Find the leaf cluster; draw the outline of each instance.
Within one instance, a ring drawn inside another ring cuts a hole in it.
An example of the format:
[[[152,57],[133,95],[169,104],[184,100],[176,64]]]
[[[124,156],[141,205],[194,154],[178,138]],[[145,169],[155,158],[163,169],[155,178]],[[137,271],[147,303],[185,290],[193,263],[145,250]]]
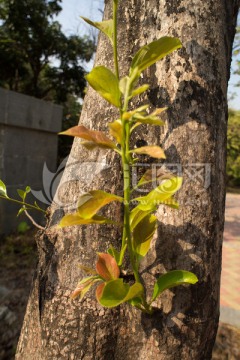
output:
[[[80,196],[77,211],[62,218],[59,225],[65,227],[73,225],[115,223],[114,219],[105,218],[101,213],[101,209],[112,202],[122,203],[124,208],[123,224],[117,223],[116,226],[122,226],[122,242],[120,252],[111,245],[107,253],[99,253],[95,269],[80,265],[81,269],[86,272],[89,276],[81,280],[72,295],[73,299],[78,296],[82,299],[86,293],[96,282],[100,282],[96,289],[96,298],[101,305],[112,308],[126,302],[145,312],[152,313],[152,304],[163,291],[182,284],[193,284],[198,281],[197,277],[191,272],[183,270],[173,270],[159,277],[155,283],[151,299],[147,299],[145,288],[139,275],[140,262],[149,252],[157,225],[157,218],[154,213],[162,203],[176,210],[179,206],[173,196],[181,187],[182,179],[173,174],[156,174],[160,184],[144,196],[132,198],[132,190],[130,184],[130,168],[134,163],[133,154],[143,154],[159,159],[166,159],[163,149],[157,145],[152,145],[130,149],[130,139],[135,128],[144,124],[151,126],[164,126],[164,121],[159,117],[166,108],[156,109],[152,112],[149,111],[149,105],[144,105],[133,110],[129,110],[129,103],[132,99],[148,90],[149,84],[138,86],[138,80],[144,70],[182,46],[178,38],[165,36],[141,48],[134,56],[127,76],[119,78],[116,36],[117,26],[116,22],[117,0],[113,0],[113,18],[102,22],[93,22],[88,19],[82,18],[89,24],[95,27],[106,35],[113,47],[115,63],[115,72],[104,66],[100,65],[94,68],[86,77],[89,84],[101,97],[119,110],[119,117],[108,124],[109,134],[89,129],[82,125],[73,127],[60,134],[77,137],[82,139],[81,145],[90,150],[97,148],[107,149],[115,152],[121,157],[122,163],[124,186],[123,196],[107,193],[101,190],[94,190]],[[122,268],[126,251],[128,252],[135,281],[133,285],[124,281]],[[138,188],[154,180],[152,171],[148,170],[137,183]],[[138,204],[135,207],[131,206],[133,202]]]
[[[26,201],[27,193],[28,195],[31,191],[31,189],[28,185],[24,190],[22,189],[17,189],[17,192],[21,200],[15,199],[8,196],[7,189],[5,184],[1,179],[0,182],[0,198],[3,199],[19,204],[21,206],[18,212],[17,216],[18,216],[25,212],[25,213],[29,210],[36,210],[45,213],[45,210],[42,210],[35,200],[34,204],[27,203]]]
[[[152,169],[147,170],[138,182],[137,187],[131,190],[131,167],[136,161],[132,154],[141,154],[162,160],[166,159],[164,151],[160,146],[154,144],[137,148],[130,148],[130,140],[136,127],[143,125],[154,126],[163,126],[164,122],[160,117],[165,108],[156,109],[151,112],[148,104],[129,110],[129,104],[132,99],[148,90],[149,84],[138,85],[138,81],[143,71],[169,54],[181,47],[180,39],[166,36],[140,48],[134,56],[127,76],[119,78],[116,35],[117,27],[117,0],[113,0],[113,19],[97,22],[83,18],[86,22],[100,30],[106,35],[113,47],[115,63],[115,72],[104,66],[96,66],[86,77],[89,85],[104,99],[118,109],[119,117],[108,124],[109,135],[100,131],[89,129],[82,125],[72,127],[61,134],[82,139],[81,145],[90,151],[99,148],[116,152],[121,158],[123,174],[123,196],[108,193],[102,190],[93,190],[80,196],[77,209],[74,213],[66,214],[61,220],[59,226],[64,227],[80,225],[101,224],[112,224],[122,227],[122,240],[120,252],[111,245],[106,253],[98,253],[95,269],[84,265],[79,266],[88,276],[81,280],[72,294],[72,299],[80,296],[80,300],[97,282],[96,297],[101,305],[109,308],[117,306],[123,303],[128,303],[144,312],[152,314],[153,310],[152,304],[163,291],[179,285],[195,284],[198,280],[195,274],[185,270],[173,270],[162,275],[156,280],[150,299],[146,298],[146,290],[139,273],[140,262],[148,254],[157,226],[157,219],[155,212],[161,203],[177,210],[179,206],[173,195],[181,188],[182,178],[170,173],[158,172],[154,174]],[[0,197],[21,204],[20,213],[29,209],[41,210],[37,204],[27,204],[25,200],[30,190],[29,186],[24,190],[17,190],[22,201],[9,198],[7,192],[5,184],[0,180]],[[113,202],[121,203],[125,212],[121,222],[103,216],[101,212],[103,208]],[[129,256],[134,280],[133,284],[125,281],[123,267],[126,251]],[[146,195],[133,198],[134,190],[157,180],[158,186],[154,188]]]

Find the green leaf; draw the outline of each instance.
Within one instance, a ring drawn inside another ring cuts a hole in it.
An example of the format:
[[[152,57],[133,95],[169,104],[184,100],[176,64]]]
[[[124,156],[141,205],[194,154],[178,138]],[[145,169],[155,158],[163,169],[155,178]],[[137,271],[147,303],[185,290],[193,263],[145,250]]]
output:
[[[150,114],[145,113],[147,112],[138,113],[134,114],[133,119],[134,120],[143,124],[148,124],[156,126],[162,126],[164,125],[164,121],[160,119],[157,115],[158,115],[168,108],[157,108],[155,111]]]
[[[131,96],[132,97],[139,95],[148,90],[150,86],[147,84],[145,84],[132,91]]]
[[[153,210],[148,211],[144,211],[140,210],[138,206],[137,206],[131,211],[130,216],[130,224],[131,232],[137,226],[139,222],[143,220],[143,218],[149,215],[152,211]]]
[[[174,209],[179,209],[179,203],[173,198],[171,197],[169,198],[163,202],[163,204],[170,207]]]
[[[59,224],[59,225],[61,228],[69,226],[81,225],[96,224],[114,224],[115,222],[102,216],[100,216],[96,215],[89,219],[85,219],[81,217],[78,213],[73,213],[75,214],[69,214],[64,216],[61,220]]]
[[[124,302],[129,301],[130,301],[137,298],[137,296],[143,295],[144,291],[144,289],[142,285],[143,284],[141,284],[137,282],[133,284],[130,288],[127,295],[124,300]]]
[[[160,119],[156,116],[150,116],[152,115],[147,116],[143,116],[140,114],[136,114],[133,119],[139,123],[144,124],[149,124],[155,126],[162,126],[164,125],[164,121]]]
[[[128,120],[132,118],[135,114],[139,113],[141,114],[145,114],[145,110],[147,110],[149,106],[150,105],[144,105],[140,107],[128,112],[124,112],[123,114],[123,118],[124,120]]]
[[[164,290],[169,289],[176,286],[186,284],[195,284],[198,280],[198,279],[194,273],[182,270],[175,270],[167,273],[159,277],[159,278],[155,284],[152,299],[153,302]]]
[[[94,22],[87,18],[81,16],[82,19],[89,24],[94,27],[103,32],[110,40],[113,45],[113,21],[112,19],[103,21],[101,22]]]
[[[123,302],[129,291],[130,287],[128,284],[124,283],[122,278],[119,279],[110,281],[106,283],[103,289],[101,297],[100,296],[99,301],[102,306],[109,307],[109,308],[117,306]]]
[[[23,201],[24,203],[27,194],[31,191],[31,190],[30,186],[26,186],[25,190],[17,189],[18,194]]]
[[[99,131],[91,130],[82,125],[78,125],[58,134],[63,135],[78,137],[87,140],[88,142],[88,145],[92,144],[93,147],[98,146],[104,148],[109,148],[113,149],[117,147],[116,146],[103,132]],[[86,146],[88,146],[86,144],[87,142],[83,142],[82,144]]]
[[[145,216],[144,216],[142,220],[134,227],[133,232],[133,244],[134,252],[138,255],[142,257],[144,257],[150,249],[151,241],[153,237],[155,230],[156,230],[157,220],[156,216],[152,215],[153,214],[149,214]]]
[[[121,80],[120,78],[119,84],[119,88],[122,94],[125,95],[127,87],[129,81],[129,77],[127,76],[123,78]]]
[[[79,282],[73,293],[71,294],[71,298],[74,299],[79,296],[80,296],[80,300],[83,298],[87,291],[89,291],[89,290],[95,282],[99,281],[100,279],[95,276],[91,276],[83,279]]]
[[[23,208],[20,208],[17,214],[17,217],[19,217],[26,209],[27,211],[26,207],[21,207]]]
[[[116,261],[119,266],[121,266],[123,261],[124,255],[127,248],[127,244],[125,244],[123,248],[122,247],[121,252],[118,252],[111,244],[110,247],[108,250],[108,253],[115,258]]]
[[[102,97],[113,105],[119,108],[121,107],[121,103],[120,99],[121,95],[119,88],[119,83],[116,76],[114,74],[111,70],[103,66],[97,66],[87,75],[85,77],[88,82],[92,88],[98,92]]]
[[[123,198],[119,196],[112,194],[107,193],[101,190],[94,190],[82,195],[79,200],[78,207],[78,214],[81,218],[88,219],[92,218],[101,208],[111,202],[115,201],[122,202]]]
[[[133,306],[141,305],[142,303],[142,299],[140,297],[136,297],[130,300],[128,300],[128,303],[132,305]]]
[[[105,286],[106,283],[102,283],[98,285],[96,289],[96,297],[98,302],[100,302],[100,298],[102,297],[103,290]]]
[[[162,148],[154,145],[155,146],[146,146],[134,149],[128,152],[132,153],[141,154],[145,154],[155,158],[163,159],[167,158],[166,157]]]
[[[102,290],[101,296],[98,297],[98,300],[102,306],[108,307],[111,308],[119,305],[124,302],[128,301],[142,294],[143,290],[142,285],[138,283],[135,283],[131,288],[128,284],[124,283],[123,284],[123,279],[119,278],[121,279],[113,280],[111,281],[106,283]]]
[[[111,244],[109,250],[108,248],[108,253],[113,257],[114,257],[118,265],[120,261],[120,254]]]
[[[31,187],[30,186],[26,186],[25,191],[26,195],[27,194],[31,192]]]
[[[178,38],[170,37],[165,36],[149,44],[144,46],[137,52],[132,61],[130,69],[130,76],[132,75],[134,70],[137,70],[139,74],[144,70],[158,61],[175,50],[181,48],[182,44]]]
[[[107,281],[115,280],[119,278],[120,274],[120,270],[114,257],[109,254],[103,253],[98,253],[98,260],[96,264],[96,270],[100,277]]]
[[[172,179],[170,178],[176,177],[176,175],[164,169],[160,168],[161,169],[156,169],[156,167],[151,167],[151,168],[147,170],[139,181],[137,185],[138,187],[154,181],[162,181],[168,179]]]
[[[18,194],[23,201],[24,201],[26,196],[26,192],[24,190],[18,189],[17,190]]]
[[[0,180],[0,196],[6,197],[7,198],[8,197],[7,194],[6,186],[2,180]]]
[[[118,119],[113,122],[108,124],[110,130],[110,134],[114,137],[119,144],[121,144],[122,140],[123,131],[122,124],[122,123],[120,119]]]
[[[165,203],[167,199],[171,198],[173,194],[174,194],[178,191],[182,184],[182,178],[180,177],[173,177],[173,178],[163,181],[158,187],[153,190],[147,195],[143,197],[133,199],[139,201],[138,208],[141,210],[146,211],[155,209],[157,205],[162,204],[160,203]]]
[[[91,275],[97,275],[97,274],[96,270],[93,269],[84,265],[80,264],[78,264],[78,267],[86,273],[86,274]]]
[[[150,115],[154,116],[155,115],[159,115],[163,112],[167,110],[167,107],[163,107],[165,108],[156,108]]]
[[[140,125],[142,124],[140,122],[136,122],[132,127],[131,125],[130,131],[130,135],[132,133],[134,129],[135,129]],[[136,162],[139,160],[137,159],[132,160]]]
[[[23,234],[25,234],[30,228],[30,226],[24,221],[23,221],[19,223],[17,229],[18,233]]]

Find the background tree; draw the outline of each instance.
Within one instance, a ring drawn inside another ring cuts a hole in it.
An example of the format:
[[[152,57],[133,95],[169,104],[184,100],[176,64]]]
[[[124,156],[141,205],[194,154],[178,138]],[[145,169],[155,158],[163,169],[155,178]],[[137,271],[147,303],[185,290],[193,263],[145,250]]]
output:
[[[228,184],[229,186],[238,187],[240,186],[240,112],[229,109],[229,114],[228,122],[227,143],[227,166]]]
[[[240,119],[239,112],[235,109],[229,109],[228,125],[227,140],[227,185],[233,187],[240,187]],[[233,46],[233,68],[234,74],[240,76],[240,25],[240,17],[238,16],[237,22],[236,33]],[[240,80],[235,84],[235,88],[240,86]],[[233,100],[238,94],[234,93],[231,96]]]
[[[84,77],[85,71],[82,65],[82,61],[90,61],[94,50],[94,43],[87,37],[80,37],[76,35],[72,35],[68,37],[62,32],[60,23],[55,20],[56,15],[61,11],[60,0],[51,1],[43,0],[1,0],[0,5],[0,18],[2,21],[0,28],[0,49],[1,53],[0,66],[0,86],[7,88],[43,99],[50,100],[60,103],[64,103],[67,99],[68,94],[75,95],[82,98],[84,94],[85,82]]]
[[[61,230],[56,227],[65,212],[56,204],[50,208],[47,230],[37,239],[39,246],[39,263],[24,322],[17,352],[16,359],[33,359],[40,360],[60,358],[67,359],[127,359],[210,360],[218,323],[222,236],[224,216],[227,113],[227,87],[236,19],[239,5],[239,0],[209,2],[195,1],[193,8],[191,0],[175,0],[163,2],[158,0],[132,2],[131,0],[119,1],[120,43],[121,76],[125,75],[133,53],[142,45],[167,34],[179,37],[183,43],[182,49],[151,68],[145,74],[143,82],[152,85],[147,97],[153,108],[168,106],[165,130],[143,128],[138,130],[136,146],[145,143],[163,143],[168,163],[183,167],[185,182],[178,196],[181,206],[180,211],[162,209],[158,211],[159,224],[155,243],[143,266],[141,275],[150,288],[158,274],[178,267],[195,272],[200,280],[197,285],[185,289],[177,288],[162,295],[158,302],[159,310],[151,317],[125,305],[115,309],[104,309],[97,304],[94,296],[79,302],[72,302],[69,296],[82,274],[77,265],[81,263],[88,265],[95,264],[95,251],[107,251],[110,237],[114,246],[118,247],[119,232],[109,225],[98,227],[73,227]],[[58,199],[72,205],[76,200],[79,193],[99,188],[116,193],[122,191],[118,161],[113,154],[102,150],[92,152],[82,149],[76,139],[70,157],[79,163],[79,170],[68,165],[58,190]],[[113,109],[89,88],[81,116],[81,123],[96,130],[105,128],[107,123],[116,116]],[[82,181],[82,164],[88,162],[96,163],[104,160],[111,168],[94,174],[91,183]],[[112,66],[110,58],[111,49],[105,38],[101,36],[99,41],[96,62],[106,66]],[[112,217],[120,219],[121,209],[114,205],[111,209]],[[198,165],[202,164],[202,171],[211,168],[204,178],[196,174]],[[111,18],[111,1],[106,0],[105,17]]]
[[[65,103],[64,102],[63,116],[62,131],[64,131],[71,127],[76,125],[78,122],[81,113],[82,107],[81,102],[77,101],[76,97],[72,95],[68,95],[68,97]],[[69,155],[73,141],[73,138],[69,136],[59,136],[58,143],[58,162],[59,164],[63,160]]]
[[[79,116],[80,105],[78,99],[84,97],[84,92],[86,84],[84,76],[86,72],[83,66],[84,61],[88,62],[92,57],[95,47],[95,41],[88,36],[81,37],[77,35],[66,36],[62,31],[60,23],[56,21],[56,17],[62,9],[60,0],[49,1],[45,0],[0,0],[0,50],[1,54],[0,61],[0,86],[7,89],[19,92],[42,99],[64,105],[63,129],[72,124],[69,120],[69,116],[64,116],[71,114],[71,120],[76,119],[76,108]],[[72,143],[71,139],[60,140],[59,157],[62,158],[68,154],[68,150]]]
[[[240,75],[240,62],[239,58],[240,52],[240,16],[238,16],[237,22],[236,33],[233,48],[233,54],[235,57],[237,67],[235,71],[234,70],[234,74]],[[238,87],[240,86],[240,81],[235,85]]]

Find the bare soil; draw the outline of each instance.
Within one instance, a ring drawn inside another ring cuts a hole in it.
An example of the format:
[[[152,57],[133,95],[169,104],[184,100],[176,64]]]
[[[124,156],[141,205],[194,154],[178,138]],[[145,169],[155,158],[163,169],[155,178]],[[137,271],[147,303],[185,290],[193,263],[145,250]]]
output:
[[[31,230],[23,235],[15,234],[0,239],[0,360],[13,360],[23,320],[33,277],[34,270],[37,260],[37,252],[34,238],[36,231]]]

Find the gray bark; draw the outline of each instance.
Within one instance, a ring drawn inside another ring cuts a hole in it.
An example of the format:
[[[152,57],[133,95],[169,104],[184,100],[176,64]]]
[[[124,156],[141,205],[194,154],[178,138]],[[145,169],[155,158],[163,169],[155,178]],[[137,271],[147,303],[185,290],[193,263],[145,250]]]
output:
[[[146,71],[142,83],[151,83],[151,89],[141,102],[150,101],[152,109],[168,105],[165,129],[145,128],[137,131],[132,145],[144,141],[149,144],[162,144],[167,154],[167,163],[181,164],[185,181],[177,196],[182,208],[178,211],[162,207],[158,210],[159,225],[155,242],[142,267],[142,276],[150,293],[156,276],[168,270],[181,269],[193,271],[200,278],[197,285],[177,288],[164,293],[155,304],[157,309],[152,317],[126,305],[111,310],[99,307],[92,292],[82,302],[70,300],[69,295],[83,274],[76,264],[94,265],[97,251],[105,251],[110,243],[118,247],[121,231],[111,226],[86,226],[61,229],[56,227],[64,212],[55,205],[51,207],[46,231],[38,237],[39,253],[39,262],[18,346],[16,359],[54,360],[59,359],[153,360],[157,359],[172,360],[210,360],[218,324],[222,237],[224,220],[227,111],[227,93],[232,45],[239,2],[233,0],[197,1],[183,0],[126,0],[120,2],[119,10],[121,75],[125,75],[133,53],[141,46],[164,35],[178,36],[183,43],[183,48]],[[118,155],[100,150],[90,153],[79,145],[79,141],[75,140],[70,157],[79,163],[79,168],[67,167],[58,191],[62,202],[75,202],[79,194],[91,189],[101,189],[121,194],[122,183]],[[90,88],[85,100],[80,122],[89,128],[106,130],[108,122],[114,120],[116,115],[113,109]],[[92,172],[91,184],[80,180],[83,175],[81,164],[103,161],[111,166],[106,170]],[[96,62],[111,67],[112,50],[104,37],[100,36]],[[210,164],[209,186],[198,178],[190,179],[189,173],[194,171],[193,164]],[[111,217],[120,218],[122,210],[116,205],[111,205],[106,211]],[[104,17],[109,18],[111,14],[111,1],[107,0]]]

